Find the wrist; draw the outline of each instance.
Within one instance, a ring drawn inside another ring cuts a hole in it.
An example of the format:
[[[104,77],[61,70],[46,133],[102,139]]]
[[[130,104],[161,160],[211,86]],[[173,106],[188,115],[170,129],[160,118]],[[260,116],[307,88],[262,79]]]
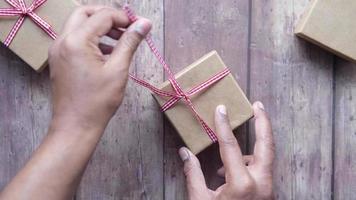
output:
[[[84,118],[79,117],[74,114],[59,114],[55,113],[53,116],[49,129],[49,133],[59,133],[57,132],[64,133],[72,134],[87,135],[102,135],[105,129],[106,125],[97,123],[93,123],[89,120],[85,120]]]

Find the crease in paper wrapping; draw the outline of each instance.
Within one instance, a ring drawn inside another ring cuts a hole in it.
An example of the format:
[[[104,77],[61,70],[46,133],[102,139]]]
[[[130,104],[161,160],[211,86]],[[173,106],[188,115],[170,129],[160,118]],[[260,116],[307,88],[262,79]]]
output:
[[[36,71],[40,71],[47,65],[48,53],[48,49],[53,41],[47,33],[46,33],[27,16],[14,39],[10,45],[9,48]],[[58,36],[67,18],[77,5],[73,0],[49,0],[42,5],[42,6],[35,10],[36,15],[37,14],[53,27]],[[4,41],[19,17],[15,16],[16,17],[0,17],[0,41],[4,43]],[[0,8],[13,8],[4,0],[0,0]],[[32,2],[32,0],[25,0],[27,8]]]
[[[192,97],[192,101],[196,109],[205,122],[215,131],[214,116],[215,110],[218,105],[225,105],[228,110],[232,128],[235,129],[253,116],[252,106],[243,92],[235,80],[232,74],[230,74],[201,93]],[[190,150],[195,154],[200,152],[213,143],[204,130],[201,127],[189,108],[181,101],[167,111],[165,113],[167,117]],[[226,67],[222,60],[215,50],[203,57],[180,72],[176,74],[176,78],[184,91],[186,91],[210,78],[214,75],[221,71]],[[173,90],[169,82],[165,81],[159,88],[169,92]],[[167,100],[155,95],[154,96],[158,103],[162,106]]]
[[[295,33],[299,36],[336,54],[351,61],[356,62],[356,0],[313,0],[297,25]]]

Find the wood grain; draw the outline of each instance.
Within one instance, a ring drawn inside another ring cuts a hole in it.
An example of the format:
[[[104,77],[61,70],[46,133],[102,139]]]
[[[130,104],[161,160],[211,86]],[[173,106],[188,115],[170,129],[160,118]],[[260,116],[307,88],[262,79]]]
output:
[[[293,33],[296,22],[307,6],[310,0],[272,0],[268,1],[226,0],[218,3],[212,0],[194,0],[169,1],[151,0],[146,1],[132,0],[132,7],[139,13],[152,19],[154,26],[153,35],[158,47],[164,52],[174,71],[178,71],[212,49],[216,49],[233,72],[238,82],[249,95],[251,100],[262,100],[272,121],[276,143],[276,159],[274,171],[274,184],[276,199],[353,199],[356,182],[355,172],[356,166],[355,150],[356,140],[356,66],[341,60],[315,46],[296,38]],[[91,161],[81,183],[76,199],[165,199],[172,200],[186,199],[185,181],[182,171],[182,164],[177,155],[177,149],[183,145],[177,134],[163,117],[150,94],[144,89],[129,82],[125,102],[112,120]],[[47,71],[37,74],[0,44],[0,188],[4,187],[29,158],[46,133],[51,114],[50,103],[50,85]],[[146,46],[142,45],[136,55],[132,70],[145,79],[156,84],[163,82],[163,72]],[[223,181],[214,174],[221,163],[216,145],[199,155],[209,188],[217,188]],[[243,127],[239,132],[242,150],[253,152],[254,128],[252,122],[249,127]],[[113,0],[81,0],[86,4],[103,4],[117,6]]]
[[[163,131],[162,116],[156,103],[148,91],[130,81],[127,88],[125,99],[117,113],[111,121],[86,171],[76,199],[108,199],[163,199]],[[154,26],[152,33],[157,46],[163,51],[163,5],[162,1],[156,0],[148,1],[131,1],[130,3],[133,10],[139,14],[147,17],[151,19]],[[140,77],[153,83],[161,83],[163,78],[163,72],[145,43],[143,43],[136,55],[131,69]],[[107,5],[118,6],[116,3],[110,4],[110,1],[91,1],[90,4],[98,3]]]
[[[276,147],[276,155],[274,173],[274,186],[276,199],[331,199],[332,155],[332,114],[333,92],[332,82],[333,74],[333,57],[320,49],[297,39],[294,35],[294,27],[297,20],[303,12],[309,2],[308,0],[295,1],[291,0],[274,0],[270,1],[252,1],[251,45],[251,83],[250,92],[252,100],[260,100],[264,103],[272,121]],[[251,133],[251,138],[255,135]]]
[[[193,62],[205,54],[215,49],[222,57],[227,66],[231,68],[235,77],[242,88],[246,91],[247,85],[247,63],[248,57],[247,53],[248,37],[248,20],[249,12],[247,0],[239,1],[229,0],[217,2],[212,0],[205,1],[199,0],[194,1],[184,0],[179,1],[165,1],[165,46],[166,58],[175,72],[180,70]],[[178,134],[173,130],[168,122],[166,122],[165,137],[165,199],[185,199],[186,190],[181,161],[179,159],[177,153],[179,147],[183,146],[179,139]],[[215,188],[221,184],[223,180],[216,176],[216,171],[221,164],[216,144],[200,154],[199,156],[208,184],[211,188]],[[246,130],[242,129],[242,132]]]
[[[48,77],[48,70],[40,74],[36,74],[31,68],[21,61],[16,56],[1,45],[0,50],[0,139],[0,188],[3,188],[6,184],[26,162],[45,134],[50,120],[50,101],[48,97],[49,92]]]
[[[335,162],[334,189],[334,195],[335,199],[355,199],[356,183],[356,140],[356,65],[347,62],[340,59],[336,60],[335,73],[335,133],[334,137],[335,141],[334,149],[335,153]]]

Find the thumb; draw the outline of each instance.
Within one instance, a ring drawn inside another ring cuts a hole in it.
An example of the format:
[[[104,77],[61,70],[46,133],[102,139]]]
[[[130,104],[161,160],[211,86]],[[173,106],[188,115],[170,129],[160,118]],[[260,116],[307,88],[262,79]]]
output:
[[[205,194],[208,189],[206,185],[205,179],[202,171],[201,168],[199,160],[197,158],[191,151],[184,147],[183,147],[179,150],[179,154],[181,158],[184,163],[184,173],[186,177],[188,193],[190,197],[194,197],[194,196],[198,197],[204,194]]]
[[[110,68],[120,73],[127,72],[133,56],[139,45],[143,39],[144,39],[151,29],[152,25],[150,20],[144,18],[140,18],[130,25],[127,30],[122,35],[114,49],[109,59],[106,64]]]

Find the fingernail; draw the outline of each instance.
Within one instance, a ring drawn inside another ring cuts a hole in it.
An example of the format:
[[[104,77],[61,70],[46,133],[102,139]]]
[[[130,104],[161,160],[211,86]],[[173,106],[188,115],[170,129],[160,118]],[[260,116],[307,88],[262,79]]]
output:
[[[264,105],[260,102],[256,102],[257,107],[262,110],[265,110]]]
[[[179,155],[182,161],[184,162],[190,159],[190,157],[189,153],[186,148],[181,148],[179,151]]]
[[[146,36],[149,32],[151,29],[151,22],[149,20],[145,19],[140,19],[138,20],[131,25],[128,30],[130,32],[136,32],[142,36]]]
[[[227,115],[227,111],[226,106],[223,105],[219,105],[217,108],[218,111],[221,116],[225,117]]]

